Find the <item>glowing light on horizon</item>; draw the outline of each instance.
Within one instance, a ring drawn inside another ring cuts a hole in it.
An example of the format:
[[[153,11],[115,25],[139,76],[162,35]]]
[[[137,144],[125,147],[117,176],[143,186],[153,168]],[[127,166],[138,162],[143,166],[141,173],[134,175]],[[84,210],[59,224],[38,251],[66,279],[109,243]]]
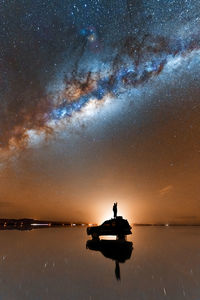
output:
[[[36,223],[32,223],[34,224],[31,224],[31,226],[50,226],[49,223],[45,224],[44,223],[40,224]],[[21,225],[22,225],[22,224],[21,223]]]
[[[128,207],[120,203],[120,201],[114,200],[114,201],[110,201],[104,205],[103,204],[100,210],[99,208],[100,213],[99,214],[100,217],[98,219],[97,224],[100,225],[106,220],[108,220],[112,218],[114,218],[112,207],[113,209],[113,205],[115,201],[116,202],[118,203],[118,209],[117,216],[121,216],[125,219],[127,219],[128,211]]]
[[[116,240],[116,235],[107,235],[103,236],[102,234],[101,239],[106,240]]]

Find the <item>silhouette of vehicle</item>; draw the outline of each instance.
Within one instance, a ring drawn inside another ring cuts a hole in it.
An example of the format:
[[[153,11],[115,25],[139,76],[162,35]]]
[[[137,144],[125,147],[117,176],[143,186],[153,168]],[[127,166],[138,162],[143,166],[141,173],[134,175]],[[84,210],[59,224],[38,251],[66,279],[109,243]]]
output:
[[[107,220],[99,226],[95,226],[89,227],[87,229],[87,234],[92,236],[93,239],[99,239],[99,236],[104,235],[116,235],[118,239],[122,239],[125,238],[126,235],[132,234],[131,229],[131,227],[126,219],[122,219],[124,218],[121,216],[119,216],[113,219]]]
[[[102,253],[104,257],[111,259],[115,261],[115,275],[117,280],[120,280],[121,277],[120,272],[120,268],[119,263],[125,263],[126,260],[130,259],[132,254],[133,248],[133,244],[134,243],[123,240],[97,240],[92,239],[94,240],[88,240],[86,244],[86,248],[94,251],[98,251]]]

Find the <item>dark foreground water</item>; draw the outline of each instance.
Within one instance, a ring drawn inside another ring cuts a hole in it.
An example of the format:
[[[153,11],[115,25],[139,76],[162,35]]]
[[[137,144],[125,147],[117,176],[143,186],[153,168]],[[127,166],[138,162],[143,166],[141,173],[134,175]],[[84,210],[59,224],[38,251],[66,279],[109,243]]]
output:
[[[38,300],[51,299],[55,300],[60,299],[139,299],[151,300],[164,299],[177,300],[181,299],[196,300],[200,299],[200,227],[134,227],[132,236],[128,239],[133,242],[133,250],[129,247],[124,249],[119,247],[122,254],[121,260],[125,260],[125,263],[118,263],[119,258],[119,251],[113,250],[116,245],[92,245],[97,251],[86,249],[87,236],[84,228],[76,228],[40,229],[29,231],[0,231],[0,299],[6,300],[19,299],[31,299]]]

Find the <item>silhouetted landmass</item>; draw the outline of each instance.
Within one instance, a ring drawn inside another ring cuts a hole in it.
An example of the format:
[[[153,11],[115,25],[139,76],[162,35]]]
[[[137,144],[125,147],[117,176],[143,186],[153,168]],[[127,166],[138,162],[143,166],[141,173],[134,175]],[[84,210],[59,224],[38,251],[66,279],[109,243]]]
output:
[[[146,223],[148,224],[142,223],[134,223],[131,225],[136,226],[166,226],[164,227],[173,226],[200,226],[200,223],[193,224],[189,224],[175,223],[168,223],[166,224],[162,223],[152,224]]]
[[[13,229],[20,230],[30,230],[40,228],[56,227],[69,226],[82,226],[86,224],[78,223],[62,222],[56,221],[38,220],[26,218],[18,219],[9,219],[5,218],[1,219],[0,220],[0,230],[15,230]]]
[[[3,218],[1,219],[0,220],[0,230],[29,230],[43,228],[59,227],[68,226],[79,226],[94,225],[98,225],[96,224],[90,224],[78,222],[71,223],[71,222],[52,221],[48,220],[39,220],[26,218],[18,219],[13,219]],[[133,226],[184,226],[200,226],[200,224],[185,224],[171,223],[167,224],[161,223],[154,224],[144,223],[133,223]]]

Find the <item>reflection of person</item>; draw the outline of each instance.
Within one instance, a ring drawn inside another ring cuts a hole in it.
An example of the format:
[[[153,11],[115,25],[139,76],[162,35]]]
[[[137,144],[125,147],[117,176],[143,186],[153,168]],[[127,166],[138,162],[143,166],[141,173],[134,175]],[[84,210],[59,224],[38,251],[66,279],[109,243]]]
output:
[[[114,218],[118,217],[117,216],[117,203],[114,203],[113,208]]]
[[[120,272],[120,268],[119,263],[116,259],[115,264],[115,275],[117,280],[120,280],[121,279]]]

